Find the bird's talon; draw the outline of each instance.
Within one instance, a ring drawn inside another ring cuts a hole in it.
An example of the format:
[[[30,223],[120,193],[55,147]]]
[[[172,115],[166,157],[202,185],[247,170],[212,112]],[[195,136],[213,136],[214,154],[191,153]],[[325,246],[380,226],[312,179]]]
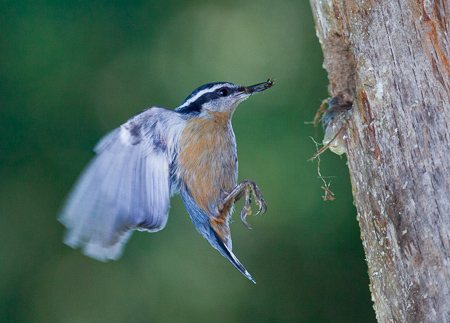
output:
[[[234,188],[232,192],[228,193],[228,194],[222,202],[222,206],[227,201],[234,197],[233,203],[235,203],[243,197],[245,197],[244,207],[242,208],[240,216],[243,223],[246,227],[250,229],[250,227],[246,221],[246,217],[252,214],[251,206],[252,198],[254,198],[255,203],[258,207],[258,212],[254,215],[262,214],[266,212],[267,206],[262,196],[262,193],[253,181],[244,181]]]
[[[248,213],[247,214],[248,210],[247,207],[244,206],[244,207],[241,212],[241,219],[243,223],[246,228],[251,229],[251,228],[246,221],[246,217]]]
[[[264,203],[263,201],[261,204],[261,200],[256,199],[255,202],[256,205],[258,205],[258,212],[254,215],[258,215],[262,213],[261,212],[263,208],[263,207],[262,203]]]
[[[267,206],[263,199],[260,200],[259,210],[257,214],[261,214],[261,215],[265,213],[267,209]]]

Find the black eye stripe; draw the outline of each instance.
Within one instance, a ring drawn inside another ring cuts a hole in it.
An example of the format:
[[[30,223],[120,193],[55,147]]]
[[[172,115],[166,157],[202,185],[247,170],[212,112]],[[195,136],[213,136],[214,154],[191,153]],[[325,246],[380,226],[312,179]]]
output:
[[[204,94],[189,104],[189,106],[184,107],[178,112],[187,113],[195,112],[199,113],[200,112],[203,105],[204,104],[218,97],[217,92],[215,91],[213,92],[209,92]]]
[[[213,83],[206,84],[198,88],[191,93],[176,110],[178,112],[184,114],[192,114],[197,115],[201,110],[203,105],[212,100],[217,99],[224,97],[229,96],[237,92],[239,88],[235,85],[231,83],[221,82]],[[196,97],[195,101],[192,101],[194,97]],[[218,85],[222,85],[219,88]],[[212,90],[213,87],[216,90]]]

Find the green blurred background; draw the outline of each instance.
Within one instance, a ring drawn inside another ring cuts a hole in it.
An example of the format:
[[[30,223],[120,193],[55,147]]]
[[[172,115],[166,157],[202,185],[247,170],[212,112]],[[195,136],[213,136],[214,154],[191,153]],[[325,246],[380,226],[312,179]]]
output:
[[[369,284],[345,159],[328,152],[322,155],[321,170],[331,184],[336,200],[324,203],[316,163],[307,161],[317,150],[310,136],[320,140],[322,131],[304,123],[312,120],[322,100],[327,97],[327,77],[322,65],[323,59],[308,1],[112,1],[101,3],[86,1],[21,1],[3,0],[0,5],[0,322],[375,322],[375,317],[370,299]],[[168,225],[163,231],[152,234],[137,232],[132,236],[120,261],[105,264],[86,257],[61,243],[63,228],[56,220],[58,210],[72,185],[93,154],[92,149],[101,136],[145,108],[155,104],[175,109],[196,87],[209,82],[226,81],[247,86],[270,78],[276,78],[276,86],[242,104],[233,117],[239,155],[240,179],[256,179],[268,205],[267,214],[247,219],[254,230],[247,230],[237,216],[231,227],[235,253],[257,281],[256,286],[246,279],[196,232],[178,195],[173,198]]]

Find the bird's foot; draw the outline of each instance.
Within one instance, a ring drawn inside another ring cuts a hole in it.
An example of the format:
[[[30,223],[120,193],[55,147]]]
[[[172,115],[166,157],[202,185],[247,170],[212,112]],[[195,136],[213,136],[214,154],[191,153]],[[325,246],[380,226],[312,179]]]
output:
[[[261,192],[255,182],[249,180],[245,180],[239,184],[227,195],[223,201],[223,205],[224,204],[234,197],[234,203],[238,202],[245,195],[245,200],[243,209],[241,211],[241,218],[243,223],[247,228],[251,229],[246,220],[247,215],[252,215],[251,206],[251,198],[253,194],[255,202],[259,208],[257,213],[254,215],[263,214],[267,211],[267,206],[264,200]]]

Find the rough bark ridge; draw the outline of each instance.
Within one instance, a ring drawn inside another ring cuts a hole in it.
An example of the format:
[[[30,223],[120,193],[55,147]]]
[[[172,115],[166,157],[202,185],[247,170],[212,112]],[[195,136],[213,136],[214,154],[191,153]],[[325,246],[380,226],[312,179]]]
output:
[[[450,54],[449,24],[450,20],[450,0],[310,0],[316,22],[317,34],[324,52],[325,66],[329,73],[330,91],[332,97],[345,90],[353,94],[352,116],[348,123],[346,140],[348,164],[370,279],[375,312],[379,322],[450,322],[450,85],[450,70],[448,58]]]

